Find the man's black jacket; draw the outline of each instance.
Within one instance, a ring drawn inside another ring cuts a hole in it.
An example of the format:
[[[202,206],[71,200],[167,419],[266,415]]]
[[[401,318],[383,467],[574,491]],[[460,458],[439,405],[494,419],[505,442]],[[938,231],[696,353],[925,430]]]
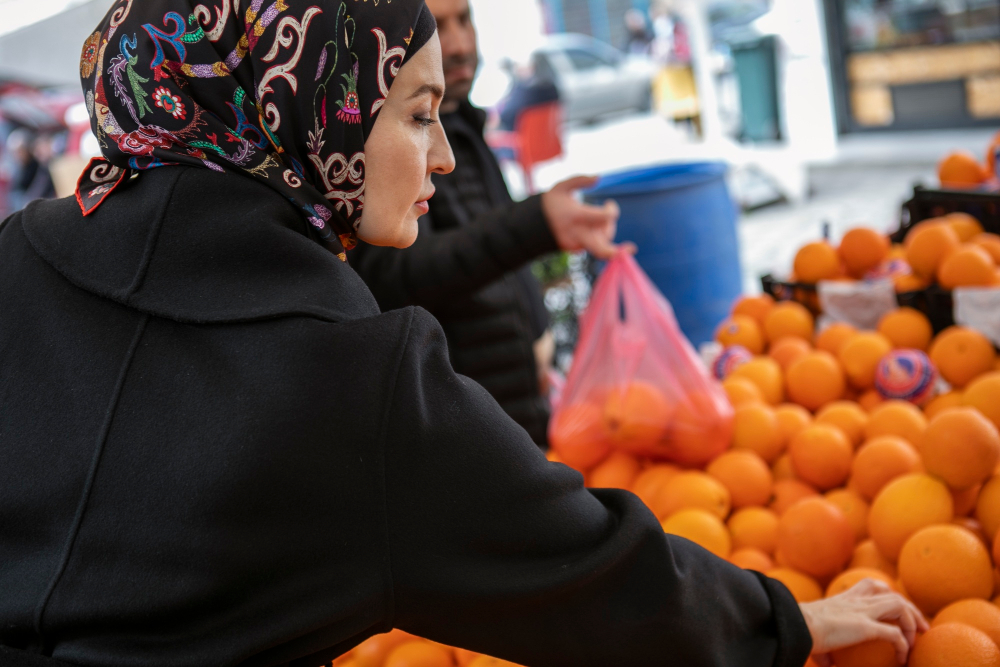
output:
[[[797,606],[782,585],[735,567],[682,539],[665,536],[653,515],[627,491],[586,491],[579,473],[550,462],[480,386],[452,370],[440,326],[423,309],[409,308],[382,314],[354,270],[305,236],[305,225],[290,202],[254,180],[190,167],[163,167],[129,181],[93,215],[84,219],[73,198],[34,203],[0,227],[0,643],[77,665],[109,667],[174,667],[287,664],[318,667],[373,634],[395,627],[534,667],[801,666],[811,642]]]
[[[410,306],[422,306],[437,318],[445,332],[454,370],[475,380],[490,392],[503,408],[538,444],[546,444],[549,410],[540,393],[533,344],[543,333],[548,321],[539,286],[526,263],[557,248],[542,211],[540,197],[513,203],[496,160],[483,138],[485,113],[465,102],[457,112],[442,116],[442,123],[455,154],[456,168],[451,174],[432,176],[436,191],[429,203],[430,213],[419,220],[420,232],[414,245],[403,250],[362,245],[348,255],[351,263],[368,285],[383,311]]]

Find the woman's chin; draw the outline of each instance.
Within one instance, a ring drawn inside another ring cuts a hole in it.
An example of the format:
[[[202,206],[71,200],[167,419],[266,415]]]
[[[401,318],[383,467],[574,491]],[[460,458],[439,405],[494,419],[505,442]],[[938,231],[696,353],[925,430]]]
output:
[[[392,230],[382,229],[371,230],[362,222],[358,230],[358,238],[369,245],[384,247],[406,248],[411,246],[416,240],[418,233],[417,217],[411,213],[397,226]]]

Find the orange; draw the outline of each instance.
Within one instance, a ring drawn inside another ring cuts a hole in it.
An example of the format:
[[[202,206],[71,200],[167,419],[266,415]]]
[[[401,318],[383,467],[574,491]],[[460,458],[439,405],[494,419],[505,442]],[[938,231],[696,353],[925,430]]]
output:
[[[488,656],[480,656],[468,663],[468,667],[520,667],[515,663]]]
[[[856,546],[851,560],[849,564],[850,569],[865,568],[875,569],[885,573],[885,574],[894,580],[897,576],[895,564],[880,553],[873,540],[867,539]]]
[[[672,514],[661,523],[664,532],[686,538],[704,548],[720,558],[728,558],[732,550],[731,538],[724,524],[716,515],[706,510],[693,508],[684,509]]]
[[[893,561],[897,560],[904,544],[918,530],[937,524],[946,524],[953,519],[953,499],[948,489],[941,481],[924,474],[910,474],[898,478],[888,483],[875,498],[869,510],[868,529],[871,537],[882,554]]]
[[[631,491],[643,501],[647,506],[651,506],[654,498],[665,482],[680,472],[679,467],[669,464],[658,464],[649,467],[641,472],[632,483]]]
[[[816,423],[806,428],[794,438],[789,446],[789,451],[793,468],[797,477],[820,490],[828,490],[841,485],[846,481],[850,472],[853,453],[853,449],[847,437],[839,428],[826,424]]]
[[[975,516],[980,523],[987,537],[991,540],[1000,532],[1000,476],[995,475],[983,485],[976,503]]]
[[[869,389],[873,387],[878,364],[886,354],[892,351],[893,347],[891,341],[880,333],[874,332],[862,332],[847,341],[842,347],[838,358],[842,365],[850,383],[858,389]]]
[[[889,239],[883,234],[869,228],[856,228],[847,232],[842,239],[839,249],[839,254],[849,274],[856,278],[862,278],[870,271],[878,267],[887,257],[890,247]]]
[[[847,519],[838,507],[823,498],[807,498],[790,507],[779,519],[778,536],[778,548],[792,567],[806,574],[821,579],[832,576],[841,571],[851,559],[855,543],[853,531]]]
[[[837,667],[899,667],[895,646],[890,642],[883,640],[871,640],[833,651],[831,655]]]
[[[768,315],[765,321],[765,335],[769,341],[776,341],[788,336],[797,337],[809,341],[813,340],[814,322],[812,314],[803,306],[798,303],[789,301],[777,304]]]
[[[872,389],[863,393],[858,399],[858,405],[867,413],[871,413],[876,408],[886,401],[877,390]]]
[[[828,586],[826,592],[826,597],[831,597],[845,592],[860,582],[865,579],[871,579],[883,582],[893,589],[897,588],[894,579],[884,572],[878,569],[872,568],[849,568],[835,577]]]
[[[455,647],[453,649],[453,653],[458,667],[468,667],[476,660],[484,656],[476,652],[470,651],[469,650]]]
[[[726,397],[715,390],[702,391],[692,390],[679,403],[666,438],[655,451],[658,457],[666,458],[680,465],[690,467],[701,467],[717,455],[729,447],[732,437],[733,421]]]
[[[985,633],[996,643],[1000,646],[1000,610],[994,605],[984,600],[976,599],[965,599],[953,603],[945,607],[935,616],[931,625],[936,626],[946,623],[959,623],[973,627]]]
[[[796,479],[777,480],[774,485],[774,497],[770,505],[770,509],[774,511],[779,517],[785,513],[788,509],[804,499],[817,496],[818,492],[806,483]]]
[[[753,506],[764,506],[770,501],[773,487],[773,479],[771,471],[766,462],[758,454],[748,450],[732,450],[722,454],[708,465],[706,472],[724,485],[730,493],[733,508],[738,509]]]
[[[989,179],[989,173],[983,165],[979,163],[976,157],[967,151],[954,151],[945,156],[938,165],[938,175],[942,188],[967,188],[976,186]]]
[[[815,579],[803,573],[788,567],[779,567],[766,572],[767,576],[780,582],[786,586],[797,602],[801,604],[821,599],[823,595],[822,589]]]
[[[969,384],[961,398],[961,403],[976,409],[1000,429],[1000,372],[992,372],[981,376]]]
[[[998,534],[998,538],[995,538],[992,543],[991,554],[995,563],[1000,562],[1000,558],[996,558],[1000,553],[1000,534]],[[1000,572],[995,571],[999,576]]]
[[[615,452],[604,461],[592,470],[588,476],[588,486],[592,488],[606,488],[629,489],[640,472],[640,464],[636,458],[624,452]]]
[[[1000,235],[989,233],[985,233],[972,238],[971,242],[986,250],[997,264],[1000,264]]]
[[[759,550],[769,555],[775,552],[777,544],[778,516],[772,511],[764,508],[754,507],[749,507],[737,511],[731,516],[727,524],[731,535],[734,549],[740,549],[751,548]]]
[[[967,517],[974,510],[983,485],[978,484],[964,490],[958,491],[951,489],[953,500],[954,513],[956,517]],[[981,532],[981,527],[977,521],[970,519],[970,521],[974,521]],[[983,534],[985,539],[985,532]]]
[[[411,642],[418,638],[403,631],[395,629],[387,633],[379,634],[373,636],[353,649],[351,653],[351,659],[356,663],[357,667],[381,667],[389,655],[394,649],[402,644]]]
[[[839,363],[830,353],[818,351],[807,354],[790,366],[787,375],[787,385],[789,397],[792,401],[810,410],[817,410],[827,404],[842,398],[846,389],[846,381],[844,373]]]
[[[816,338],[816,349],[827,352],[837,357],[843,344],[852,337],[858,333],[857,329],[848,323],[837,322],[828,326],[819,333]]]
[[[1000,433],[995,425],[975,409],[967,407],[945,409],[932,420],[920,443],[921,456],[928,473],[935,475],[957,490],[967,489],[985,481],[1000,461]]]
[[[963,388],[981,375],[993,370],[996,363],[996,355],[992,342],[977,331],[965,327],[955,326],[947,329],[937,336],[930,349],[930,357],[943,377],[954,387]]]
[[[764,352],[764,340],[761,328],[757,321],[751,317],[743,315],[735,315],[721,322],[716,331],[716,340],[725,347],[737,345],[744,347],[753,354],[758,355]]]
[[[635,380],[620,388],[611,390],[604,405],[603,418],[604,429],[613,444],[625,451],[641,453],[656,446],[666,433],[670,425],[676,407],[659,389],[647,382]]]
[[[783,370],[787,371],[788,367],[795,361],[812,351],[812,348],[807,341],[797,337],[785,337],[772,344],[768,353],[770,357],[777,361]]]
[[[959,526],[949,524],[928,526],[914,533],[906,542],[900,554],[898,565],[900,578],[911,600],[926,614],[932,615],[951,603],[968,598],[990,599],[994,589],[993,567],[987,549],[973,533]]]
[[[878,332],[887,338],[896,349],[914,349],[926,351],[930,345],[933,335],[933,328],[928,318],[921,312],[913,308],[903,307],[884,315],[878,325]]]
[[[920,459],[916,450],[906,440],[893,436],[881,436],[870,440],[859,449],[852,462],[851,475],[851,483],[858,491],[862,497],[870,501],[874,499],[886,484],[899,477],[916,472],[920,469]]]
[[[794,260],[794,272],[799,282],[810,284],[814,284],[820,281],[836,278],[841,272],[841,260],[833,246],[824,241],[805,244],[798,252]]]
[[[974,244],[965,244],[948,256],[939,267],[937,275],[939,284],[946,289],[955,289],[959,287],[984,286],[990,286],[995,282],[997,266],[991,255],[983,248]]]
[[[936,276],[938,269],[947,257],[961,246],[961,240],[952,228],[944,223],[933,223],[920,226],[911,230],[906,239],[907,261],[916,275],[928,279]]]
[[[787,403],[778,406],[775,410],[775,414],[777,418],[782,441],[786,446],[796,434],[813,422],[813,418],[809,411],[799,405]]]
[[[952,391],[940,395],[931,400],[923,409],[925,415],[928,420],[932,420],[935,416],[945,409],[955,407],[960,407],[963,403],[964,398],[962,392],[956,391]],[[967,390],[966,395],[969,395]],[[1000,394],[997,398],[1000,399]]]
[[[770,464],[782,453],[784,446],[777,417],[774,410],[770,406],[759,403],[749,403],[738,407],[735,412],[732,445],[734,449],[747,449],[754,452]]]
[[[728,516],[731,506],[729,491],[719,482],[705,473],[693,471],[679,473],[666,481],[654,498],[651,508],[659,519],[665,519],[682,509],[703,509],[712,513],[720,519],[724,519]]]
[[[744,548],[733,551],[729,558],[730,562],[740,568],[754,570],[763,573],[774,568],[773,560],[766,554],[758,549],[748,548]]]
[[[927,421],[920,409],[907,401],[885,401],[869,414],[869,420],[866,430],[866,438],[871,439],[883,436],[894,436],[902,438],[911,444],[915,446],[919,443],[927,427]]]
[[[930,284],[930,280],[912,273],[898,276],[893,279],[895,290],[899,294],[921,291],[927,289]]]
[[[985,633],[968,625],[957,623],[945,623],[936,626],[917,638],[907,663],[909,667],[1000,667],[1000,650],[990,637]]]
[[[748,316],[754,319],[762,329],[768,315],[775,305],[774,298],[767,294],[762,294],[755,296],[747,296],[740,298],[733,308],[732,315],[741,315]]]
[[[795,479],[796,477],[791,461],[791,457],[786,452],[779,457],[772,466],[772,475],[774,480],[791,479]]]
[[[979,235],[984,233],[984,228],[977,218],[967,213],[961,212],[955,212],[944,216],[944,218],[960,238],[963,243],[967,243]]]
[[[765,401],[771,405],[778,405],[784,400],[784,381],[781,366],[773,359],[766,357],[758,357],[736,368],[732,373],[732,377],[741,377],[751,380],[760,390],[764,397]]]
[[[847,519],[852,529],[856,543],[867,539],[867,517],[869,509],[868,503],[855,490],[844,488],[830,491],[825,494],[824,498],[839,508]]]
[[[816,424],[827,424],[839,428],[849,439],[855,449],[863,442],[865,430],[869,419],[868,414],[856,403],[848,401],[839,401],[827,405],[816,415]]]
[[[764,398],[762,393],[755,383],[746,378],[730,376],[723,381],[722,385],[733,407],[738,407],[747,403],[759,402],[763,404]]]
[[[600,407],[592,403],[587,402],[568,406],[556,413],[550,430],[550,446],[560,458],[563,463],[579,471],[586,471],[601,462],[610,454],[612,446],[604,433],[602,411]]]
[[[389,655],[385,662],[383,667],[453,667],[453,660],[450,651],[441,645],[423,640],[407,642],[395,648]]]

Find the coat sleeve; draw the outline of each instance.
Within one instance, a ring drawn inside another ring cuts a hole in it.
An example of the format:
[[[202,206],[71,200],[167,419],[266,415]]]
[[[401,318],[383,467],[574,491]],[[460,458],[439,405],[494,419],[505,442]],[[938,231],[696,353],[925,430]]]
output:
[[[349,261],[372,291],[384,311],[409,306],[420,306],[432,310],[459,297],[470,294],[538,256],[558,249],[543,214],[540,195],[526,200],[497,208],[476,218],[470,224],[442,231],[435,231],[422,219],[419,236],[413,246],[403,249],[362,246],[350,253]]]
[[[793,597],[780,583],[731,565],[687,540],[665,535],[656,519],[635,496],[625,491],[584,489],[582,476],[564,465],[549,463],[523,430],[510,420],[480,386],[451,370],[441,329],[428,313],[415,309],[389,409],[385,445],[385,494],[393,590],[394,626],[435,640],[500,657],[530,667],[650,667],[667,664],[694,667],[802,667],[811,649],[810,636]]]

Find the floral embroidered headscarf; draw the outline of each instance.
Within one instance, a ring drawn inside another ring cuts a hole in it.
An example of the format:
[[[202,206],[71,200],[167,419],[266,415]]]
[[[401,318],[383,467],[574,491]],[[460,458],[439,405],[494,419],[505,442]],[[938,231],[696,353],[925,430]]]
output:
[[[218,171],[239,171],[269,185],[294,203],[311,224],[317,238],[342,259],[354,244],[365,196],[365,144],[399,68],[432,37],[436,25],[423,0],[202,0],[117,0],[102,23],[84,44],[80,69],[92,127],[102,147],[103,158],[93,160],[80,179],[76,195],[85,216],[95,210],[120,182],[136,171],[178,164],[202,166]]]

